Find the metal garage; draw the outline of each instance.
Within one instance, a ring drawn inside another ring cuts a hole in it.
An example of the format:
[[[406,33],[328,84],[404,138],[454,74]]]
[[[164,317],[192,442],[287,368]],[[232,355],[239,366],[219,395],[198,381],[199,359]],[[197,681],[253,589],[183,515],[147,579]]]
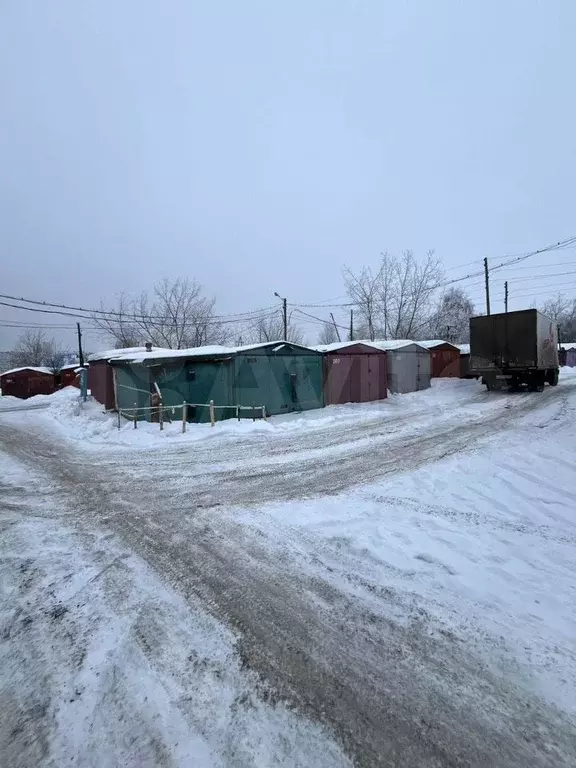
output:
[[[195,422],[206,422],[211,418],[206,404],[213,400],[218,420],[236,415],[235,406],[265,408],[268,416],[323,407],[322,380],[322,355],[313,349],[286,342],[279,341],[232,348],[220,346],[202,347],[184,350],[155,350],[122,355],[119,359],[111,358],[110,364],[114,371],[117,406],[120,410],[150,406],[152,394],[157,390],[161,395],[164,409],[168,411],[189,402],[188,419]],[[139,418],[148,418],[148,412],[143,410]]]
[[[318,346],[314,349],[323,353],[323,388],[325,405],[340,404],[354,402],[370,402],[387,398],[387,373],[386,352],[373,346],[368,342],[357,342],[351,341]]]
[[[440,340],[427,340],[417,342],[422,346],[428,349],[431,357],[431,374],[433,378],[448,377],[453,377],[458,378],[460,375],[460,350],[456,345]]]
[[[410,340],[379,340],[368,343],[387,352],[387,380],[388,390],[393,393],[405,393],[423,390],[430,387],[431,373],[431,360],[429,351],[418,343]]]
[[[45,395],[53,393],[56,388],[55,377],[52,371],[45,367],[22,367],[6,371],[0,375],[0,388],[4,396],[10,395],[18,398],[25,399],[41,394]]]

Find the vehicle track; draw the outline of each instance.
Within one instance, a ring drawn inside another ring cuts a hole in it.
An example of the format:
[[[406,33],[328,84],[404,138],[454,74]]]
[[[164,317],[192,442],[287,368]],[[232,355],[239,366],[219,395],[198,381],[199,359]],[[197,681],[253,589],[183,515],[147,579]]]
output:
[[[146,559],[181,595],[198,599],[239,633],[238,651],[245,666],[257,672],[262,680],[262,695],[292,701],[303,713],[332,729],[358,766],[486,766],[508,768],[573,766],[576,758],[576,730],[572,722],[548,704],[489,671],[465,646],[437,632],[425,607],[394,593],[384,595],[382,612],[349,597],[329,582],[297,572],[287,552],[272,551],[262,534],[238,523],[218,508],[332,493],[473,448],[480,441],[505,431],[511,422],[547,404],[563,408],[564,396],[561,388],[533,396],[518,396],[508,408],[497,409],[489,420],[434,426],[427,434],[392,434],[381,424],[347,432],[343,442],[320,457],[322,434],[306,439],[302,450],[289,454],[297,439],[283,441],[284,450],[263,459],[257,455],[259,440],[250,441],[253,450],[237,467],[221,466],[205,474],[220,449],[211,447],[203,460],[195,460],[188,479],[181,477],[192,459],[184,450],[163,454],[161,463],[143,451],[104,452],[103,458],[57,445],[41,430],[35,431],[33,441],[29,429],[0,424],[0,446],[18,459],[44,470],[70,522],[103,526],[119,534],[129,548]],[[406,620],[391,621],[387,603],[394,603]],[[238,450],[246,452],[246,440]]]

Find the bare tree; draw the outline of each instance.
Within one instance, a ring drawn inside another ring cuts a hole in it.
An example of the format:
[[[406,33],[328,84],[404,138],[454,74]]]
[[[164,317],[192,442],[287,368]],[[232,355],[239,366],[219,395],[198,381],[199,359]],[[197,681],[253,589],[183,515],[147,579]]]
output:
[[[546,300],[540,308],[543,314],[553,320],[556,324],[560,326],[560,337],[562,341],[572,341],[576,339],[576,298],[569,298],[560,292],[556,297]]]
[[[443,275],[441,262],[432,251],[428,251],[423,259],[419,261],[410,250],[406,250],[399,258],[386,253],[381,254],[379,269],[374,273],[370,267],[365,267],[356,275],[347,267],[343,273],[348,294],[355,307],[359,319],[358,326],[359,331],[365,329],[368,339],[373,340],[378,337],[387,339],[408,338],[417,335],[429,320],[432,313],[433,297],[438,288]]]
[[[259,343],[283,340],[284,334],[283,319],[280,310],[257,320],[242,336],[244,343]],[[292,322],[291,317],[289,317],[286,340],[298,344],[302,344],[304,339],[301,329]]]
[[[10,365],[15,368],[28,366],[37,367],[47,367],[54,373],[58,373],[66,361],[67,355],[62,349],[58,347],[54,339],[48,339],[42,330],[27,330],[19,338],[15,348],[10,354]]]
[[[374,273],[370,267],[363,267],[358,274],[354,274],[348,267],[344,267],[344,278],[346,289],[351,301],[355,304],[359,319],[359,325],[367,328],[366,334],[368,339],[373,341],[376,336],[376,320],[382,292],[383,265]],[[386,310],[386,302],[384,302],[384,313]]]
[[[66,362],[68,358],[68,354],[61,349],[52,340],[47,346],[44,365],[49,368],[51,372],[55,374],[59,373]]]
[[[326,322],[319,334],[318,339],[318,343],[326,345],[338,342],[338,337],[336,329],[333,323],[329,322]]]
[[[214,314],[215,299],[203,296],[201,287],[198,281],[178,278],[174,281],[164,279],[155,285],[151,297],[145,292],[133,299],[121,293],[116,310],[106,310],[102,306],[102,312],[94,316],[94,322],[120,347],[135,346],[150,342],[156,346],[177,349],[200,346],[212,343],[221,343],[224,336],[223,326],[218,321]]]

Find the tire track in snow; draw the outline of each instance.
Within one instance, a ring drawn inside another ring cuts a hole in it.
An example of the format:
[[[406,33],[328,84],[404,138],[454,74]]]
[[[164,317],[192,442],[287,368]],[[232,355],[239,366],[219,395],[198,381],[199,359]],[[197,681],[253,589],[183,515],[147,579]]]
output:
[[[543,396],[528,396],[485,422],[474,421],[426,434],[390,439],[381,434],[381,453],[361,442],[349,442],[344,451],[311,461],[298,453],[283,465],[259,468],[257,458],[248,477],[245,469],[218,471],[206,479],[197,477],[175,497],[174,484],[185,466],[186,457],[178,454],[182,466],[156,481],[151,456],[122,454],[123,466],[99,465],[94,453],[71,455],[38,434],[32,444],[29,433],[0,429],[6,448],[30,462],[42,462],[63,500],[79,519],[100,523],[115,531],[182,594],[198,596],[211,611],[241,633],[239,652],[244,665],[258,673],[279,698],[291,700],[307,715],[332,727],[358,766],[489,766],[510,768],[572,765],[576,749],[575,729],[554,709],[494,676],[464,648],[447,638],[431,637],[425,607],[406,606],[401,595],[388,595],[407,619],[401,624],[377,615],[325,582],[302,574],[268,548],[265,538],[202,504],[207,492],[222,504],[254,503],[328,493],[420,465],[471,448],[475,442],[505,429],[516,417],[558,402],[557,392],[549,391]],[[318,448],[307,440],[305,451]]]

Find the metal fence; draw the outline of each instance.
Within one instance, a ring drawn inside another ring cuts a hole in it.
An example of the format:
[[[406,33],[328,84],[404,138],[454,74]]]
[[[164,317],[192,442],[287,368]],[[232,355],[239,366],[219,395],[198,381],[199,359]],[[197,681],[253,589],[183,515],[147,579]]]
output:
[[[120,430],[122,417],[132,421],[136,430],[138,426],[138,420],[140,416],[149,412],[151,417],[150,421],[159,423],[159,429],[163,430],[165,421],[172,422],[171,415],[181,410],[182,433],[185,433],[187,428],[189,408],[209,408],[211,427],[216,425],[216,410],[234,410],[238,422],[243,418],[252,418],[254,422],[256,418],[267,419],[266,406],[215,405],[212,400],[209,403],[190,403],[184,402],[180,405],[165,406],[161,403],[154,406],[139,406],[136,402],[133,408],[122,408],[117,410],[118,424]],[[247,411],[252,413],[248,416],[242,416]]]

